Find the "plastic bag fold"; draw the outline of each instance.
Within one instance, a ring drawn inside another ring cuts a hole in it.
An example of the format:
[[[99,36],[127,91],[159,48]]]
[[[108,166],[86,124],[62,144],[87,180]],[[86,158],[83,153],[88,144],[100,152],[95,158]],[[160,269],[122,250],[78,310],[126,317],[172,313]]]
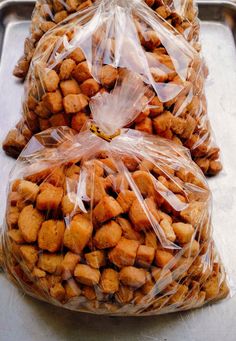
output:
[[[211,194],[203,173],[192,160],[187,149],[166,139],[130,129],[124,128],[152,98],[152,93],[139,76],[127,75],[121,84],[109,94],[97,94],[90,103],[94,121],[87,122],[87,128],[78,134],[67,127],[52,128],[33,137],[20,156],[10,175],[6,218],[2,237],[4,268],[10,279],[27,294],[42,300],[75,311],[122,316],[141,316],[162,314],[196,308],[228,296],[230,291],[226,274],[212,238],[211,209]],[[112,127],[105,119],[109,108],[115,117],[121,109],[119,122]],[[108,134],[116,135],[107,142]],[[124,90],[129,99],[123,98]],[[129,115],[123,109],[124,102]]]
[[[207,113],[207,107],[204,89],[205,66],[200,56],[176,30],[167,21],[157,16],[143,1],[110,1],[102,0],[82,12],[78,12],[46,34],[39,43],[32,62],[25,88],[25,94],[23,104],[23,118],[17,125],[15,130],[10,131],[3,145],[4,150],[10,155],[17,156],[33,134],[51,127],[66,125],[79,131],[91,114],[89,106],[92,97],[99,93],[109,92],[117,86],[128,72],[141,75],[144,83],[149,84],[156,95],[149,104],[129,126],[135,129],[167,138],[190,149],[192,157],[207,175],[215,175],[223,168],[219,159],[219,149],[215,143]]]
[[[25,78],[27,74],[34,51],[41,37],[48,31],[64,20],[70,15],[76,12],[80,12],[96,3],[94,0],[37,0],[32,16],[32,20],[29,37],[25,41],[24,54],[20,59],[15,67],[13,72],[16,77]],[[187,40],[191,42],[197,50],[200,48],[198,41],[199,33],[198,10],[194,0],[184,0],[178,1],[172,0],[168,1],[158,0],[147,0],[146,3],[150,7],[160,16],[165,19],[176,28],[176,30],[185,36]]]

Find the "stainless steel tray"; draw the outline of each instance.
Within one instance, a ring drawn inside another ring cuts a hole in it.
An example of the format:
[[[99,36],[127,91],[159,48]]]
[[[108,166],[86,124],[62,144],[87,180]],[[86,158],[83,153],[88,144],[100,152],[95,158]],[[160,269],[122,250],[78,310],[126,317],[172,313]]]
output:
[[[5,341],[72,340],[120,340],[124,341],[141,340],[172,341],[187,340],[216,341],[220,340],[231,341],[236,341],[236,297],[218,304],[194,311],[166,316],[143,318],[113,318],[90,316],[83,314],[77,314],[53,307],[21,295],[0,273],[0,340]],[[202,24],[202,37],[203,51],[210,70],[210,76],[207,82],[207,94],[209,105],[209,113],[218,143],[221,147],[224,164],[224,172],[216,178],[209,180],[214,197],[214,208],[213,217],[216,240],[232,279],[236,279],[236,129],[236,4],[229,1],[218,2],[210,1],[199,1]],[[24,39],[28,32],[29,19],[34,5],[33,1],[0,1],[0,142],[4,137],[6,133],[18,120],[23,89],[23,85],[11,75],[13,66],[22,52]],[[13,160],[7,157],[0,150],[0,178],[1,182],[0,193],[0,222],[3,217],[5,206],[5,190],[9,171],[14,164]]]

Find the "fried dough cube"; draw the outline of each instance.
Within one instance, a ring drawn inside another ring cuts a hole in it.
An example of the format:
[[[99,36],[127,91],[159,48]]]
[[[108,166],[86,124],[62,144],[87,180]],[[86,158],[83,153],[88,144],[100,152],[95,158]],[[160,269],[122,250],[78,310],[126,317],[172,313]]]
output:
[[[30,201],[34,202],[39,191],[39,186],[36,184],[29,181],[23,180],[22,180],[19,185],[18,187],[18,191],[22,198],[28,201]]]
[[[120,285],[119,288],[118,292],[116,292],[115,297],[117,302],[121,304],[125,304],[131,302],[133,298],[134,294],[134,289],[128,286]]]
[[[100,285],[103,292],[103,293],[108,294],[113,294],[119,290],[119,273],[116,271],[112,269],[107,268],[103,270],[100,281]]]
[[[85,257],[87,264],[93,268],[98,269],[103,266],[105,266],[106,262],[105,252],[103,251],[98,250],[85,254]]]
[[[182,135],[186,127],[186,123],[187,123],[185,119],[178,117],[174,116],[173,115],[172,120],[171,128],[174,133],[178,135]]]
[[[80,256],[69,251],[65,255],[61,265],[62,269],[62,278],[63,280],[67,280],[71,278],[72,277],[76,266],[80,260]]]
[[[219,161],[212,160],[214,161],[210,161],[208,172],[209,175],[215,175],[219,173],[222,169],[223,167],[221,162]]]
[[[94,288],[89,286],[84,286],[82,290],[83,297],[84,295],[88,300],[92,301],[96,299],[97,297],[96,293]]]
[[[37,263],[38,259],[38,251],[35,246],[27,245],[22,245],[24,246],[20,246],[20,253],[23,259],[26,263],[30,270],[32,270],[36,263]]]
[[[21,152],[24,148],[27,143],[27,141],[25,137],[20,133],[18,129],[13,129],[9,131],[4,141],[3,142],[3,149],[6,153],[6,154],[14,157],[18,157]]]
[[[153,134],[152,121],[152,119],[148,117],[145,118],[145,119],[140,122],[136,123],[135,128],[135,130],[138,130],[149,134]]]
[[[46,91],[51,92],[57,91],[58,85],[60,81],[58,74],[53,70],[49,70],[48,72],[47,70],[43,77],[43,83],[45,87]]]
[[[70,279],[65,283],[64,287],[65,287],[66,298],[69,299],[80,296],[81,294],[81,290],[77,283],[76,283],[74,279]]]
[[[33,208],[33,204],[28,206],[24,207],[19,216],[18,224],[19,228],[20,231],[23,237],[26,242],[31,243],[36,241],[38,236],[38,232],[44,219],[43,215],[37,210],[38,209]]]
[[[144,241],[144,237],[138,232],[134,230],[132,226],[128,220],[124,218],[118,217],[116,220],[119,225],[121,226],[122,232],[123,237],[124,237],[127,239],[134,240],[138,240],[136,241],[142,242]]]
[[[163,219],[162,221],[161,219],[160,225],[166,237],[169,241],[174,242],[176,240],[176,236],[173,228],[171,224],[167,219]]]
[[[72,192],[73,193],[66,194],[68,195],[63,196],[61,204],[62,210],[64,216],[70,215],[75,209],[75,207],[77,211],[78,210],[80,209],[76,207],[76,194]]]
[[[69,94],[63,98],[63,105],[66,113],[69,114],[74,114],[83,110],[88,104],[88,102],[87,97],[86,97],[82,94]]]
[[[65,228],[65,225],[63,221],[55,220],[48,220],[43,222],[39,231],[38,238],[38,244],[40,249],[46,250],[50,252],[55,252],[61,249],[62,245]]]
[[[194,160],[201,169],[205,175],[206,174],[207,174],[210,164],[210,160],[208,159],[202,158],[198,158],[200,159],[196,159]]]
[[[161,222],[163,220],[167,220],[171,225],[173,221],[173,220],[170,215],[166,214],[166,213],[161,211],[161,210],[158,211],[160,218]]]
[[[197,125],[197,121],[190,115],[187,115],[186,118],[186,125],[184,131],[181,136],[182,138],[187,139],[191,137],[195,130]]]
[[[152,171],[154,167],[153,163],[147,160],[142,160],[140,164],[139,165],[139,170],[146,171],[146,172],[150,172]]]
[[[54,15],[54,22],[57,24],[61,22],[65,19],[67,18],[68,14],[66,10],[62,10],[58,12]]]
[[[62,271],[62,267],[63,255],[51,254],[43,253],[39,255],[39,258],[37,266],[41,269],[49,273],[56,275],[60,275]]]
[[[87,244],[92,235],[93,227],[89,219],[82,215],[76,215],[73,219],[69,227],[66,228],[64,235],[64,245],[69,248],[72,252],[76,253],[80,253],[84,248]]]
[[[60,86],[63,96],[65,97],[70,94],[80,94],[81,92],[80,88],[76,80],[72,79],[71,80],[67,80],[63,81],[60,82]]]
[[[156,249],[158,245],[157,242],[157,237],[155,233],[156,232],[150,231],[146,231],[145,234],[145,245],[148,246],[152,247]]]
[[[148,295],[152,293],[152,291],[156,285],[154,281],[150,275],[149,272],[147,278],[147,279],[145,284],[142,286],[141,291],[143,295]]]
[[[112,174],[107,177],[105,182],[106,186],[106,188],[110,188],[117,193],[118,193],[121,191],[127,190],[129,188],[129,184],[126,178],[123,174],[118,174],[114,175]]]
[[[81,2],[80,0],[66,0],[66,4],[68,9],[68,12],[75,12],[77,8]]]
[[[129,240],[125,238],[122,237],[118,243],[115,248],[112,249],[109,253],[109,260],[117,266],[120,267],[131,265],[134,265],[138,247],[139,247],[139,242],[134,240]]]
[[[80,83],[81,83],[91,78],[91,74],[89,69],[88,64],[86,61],[82,61],[84,62],[79,63],[74,69],[72,74],[75,79]]]
[[[115,163],[112,159],[108,158],[103,158],[105,159],[100,159],[100,162],[104,165],[104,169],[109,173],[113,172],[117,172],[117,168]]]
[[[190,242],[192,237],[194,233],[194,229],[192,225],[191,224],[187,224],[183,223],[179,222],[181,223],[176,223],[172,224],[173,229],[176,235],[178,241],[182,244]]]
[[[194,240],[188,244],[187,244],[183,246],[187,247],[187,249],[185,253],[184,254],[185,257],[195,257],[199,254],[200,250],[200,245],[198,241],[196,240]]]
[[[46,119],[50,117],[51,115],[51,113],[49,109],[48,109],[43,101],[39,102],[34,111],[37,116],[42,119]],[[28,123],[32,121],[31,117],[37,120],[37,117],[32,115],[32,117],[31,114],[29,118],[28,116],[27,123]]]
[[[151,7],[155,4],[156,0],[145,0],[146,4],[150,7]]]
[[[103,177],[104,175],[104,170],[102,162],[101,162],[97,160],[90,160],[85,162],[85,166],[87,167],[89,172],[91,173],[89,174],[93,174],[99,177]]]
[[[36,267],[34,267],[34,269],[32,271],[32,275],[37,278],[42,278],[46,277],[46,272]]]
[[[75,269],[74,274],[75,277],[77,281],[85,285],[89,286],[93,286],[99,283],[100,279],[100,271],[96,269],[90,267],[90,266],[82,264],[78,264]]]
[[[138,288],[144,285],[146,281],[146,272],[144,269],[140,269],[132,266],[127,266],[122,268],[119,274],[119,279],[122,283],[123,285],[127,285],[134,288]]]
[[[168,9],[166,5],[161,5],[163,6],[159,6],[156,10],[156,11],[158,14],[159,15],[164,19],[166,19],[171,13],[169,7]]]
[[[87,0],[83,2],[77,7],[77,10],[82,10],[93,5],[93,4],[92,0]]]
[[[58,283],[56,284],[52,287],[50,289],[50,295],[55,299],[61,302],[62,301],[64,300],[65,296],[65,290],[61,283]]]
[[[63,195],[63,188],[59,187],[56,187],[48,183],[47,182],[46,186],[41,187],[39,195],[37,197],[36,201],[36,205],[37,209],[42,210],[56,210],[59,206],[61,202]]]
[[[114,221],[110,221],[110,222],[104,225],[99,229],[97,231],[94,238],[94,242],[95,246],[99,249],[111,248],[116,246],[120,239],[122,234],[122,230],[119,224],[118,224]]]
[[[153,196],[155,192],[153,181],[150,174],[148,172],[139,170],[139,171],[134,172],[132,175],[133,179],[142,195],[145,197],[149,196]]]
[[[209,277],[205,283],[203,285],[203,289],[206,293],[206,300],[208,300],[216,298],[218,296],[220,289],[220,284],[218,276],[215,274],[213,274],[213,275]]]
[[[123,157],[122,155],[122,160],[124,164],[130,172],[134,172],[138,167],[139,163],[139,160],[133,156],[128,155],[124,155]]]
[[[150,108],[150,117],[153,118],[160,114],[164,111],[163,104],[159,99],[157,96],[155,97],[151,100],[149,104]]]
[[[45,33],[57,25],[53,22],[51,21],[44,21],[40,23],[40,30],[44,33]]]
[[[110,87],[114,86],[115,83],[118,77],[118,70],[112,66],[110,65],[106,65],[102,67],[100,73],[100,81],[103,87]]]
[[[26,242],[25,241],[20,230],[16,229],[11,229],[13,230],[9,230],[7,233],[7,234],[11,239],[12,240],[18,244],[22,244]]]
[[[57,167],[50,171],[50,172],[46,180],[46,182],[40,185],[40,189],[41,191],[48,188],[48,183],[57,187],[63,187],[64,185],[64,183],[65,177],[63,168],[59,167]]]
[[[151,222],[145,211],[143,209],[139,201],[139,199],[135,199],[129,211],[129,217],[136,230],[138,230],[138,231],[147,229],[151,227]]]
[[[21,181],[21,179],[17,179],[13,181],[12,184],[12,188],[11,188],[13,192],[17,192],[18,190],[19,185]]]
[[[104,182],[102,177],[96,175],[93,177],[88,177],[86,183],[86,191],[88,196],[96,206],[101,199],[107,195],[107,194],[105,190]]]
[[[52,275],[48,274],[47,273],[46,278],[48,284],[48,288],[50,288],[59,283],[61,283],[62,280],[60,275],[54,274]]]
[[[204,208],[204,204],[200,202],[191,202],[193,203],[189,203],[187,207],[183,210],[180,212],[180,216],[188,223],[194,226],[195,225],[199,223],[202,218],[202,212]]]
[[[39,121],[40,131],[46,130],[51,127],[51,124],[49,120],[47,119],[39,118]]]
[[[96,95],[100,88],[99,84],[92,78],[90,79],[88,79],[82,83],[80,87],[83,94],[88,97],[92,97]]]
[[[55,127],[62,126],[68,126],[69,124],[68,116],[64,115],[66,114],[62,114],[58,113],[60,114],[54,114],[54,115],[50,117],[49,121],[51,126]]]
[[[10,226],[8,227],[12,227],[12,225],[16,225],[18,222],[20,214],[19,208],[17,207],[12,207],[12,206],[8,208],[7,213],[7,218],[6,216],[7,224]]]
[[[43,95],[42,99],[44,104],[48,110],[50,110],[51,113],[56,114],[62,111],[63,111],[63,105],[62,96],[59,90],[55,91],[57,92],[50,92]]]
[[[72,59],[68,58],[63,61],[60,67],[60,71],[59,76],[61,80],[65,80],[69,79],[73,70],[76,65],[75,61]]]
[[[152,263],[154,259],[155,253],[155,249],[152,247],[144,245],[140,245],[138,248],[136,258],[136,263],[140,266],[145,268],[151,266]]]
[[[77,63],[79,63],[85,60],[85,57],[83,52],[80,48],[76,48],[70,55],[69,57],[75,61]]]
[[[17,192],[13,192],[15,191],[11,192],[10,192],[8,200],[9,200],[11,206],[16,206],[18,201],[22,200],[22,196]]]
[[[179,285],[177,291],[172,296],[171,294],[170,301],[171,303],[175,304],[179,303],[184,302],[184,300],[188,292],[188,286],[180,284]]]
[[[161,134],[171,128],[173,115],[169,112],[164,112],[164,113],[160,115],[153,119],[153,123],[154,129],[155,130],[157,134]]]
[[[156,250],[155,259],[156,265],[162,268],[166,266],[174,257],[170,252],[163,250],[158,250],[160,249]]]
[[[78,113],[74,115],[73,115],[72,119],[71,124],[72,129],[79,131],[80,131],[88,119],[88,117],[85,113],[81,112],[79,113]]]
[[[153,278],[158,285],[159,288],[164,288],[166,287],[173,282],[172,274],[170,270],[169,269],[155,268],[153,267],[151,271],[152,275]]]
[[[99,222],[102,223],[113,218],[114,218],[122,213],[122,208],[114,198],[110,196],[104,196],[99,202],[93,211],[95,219]]]

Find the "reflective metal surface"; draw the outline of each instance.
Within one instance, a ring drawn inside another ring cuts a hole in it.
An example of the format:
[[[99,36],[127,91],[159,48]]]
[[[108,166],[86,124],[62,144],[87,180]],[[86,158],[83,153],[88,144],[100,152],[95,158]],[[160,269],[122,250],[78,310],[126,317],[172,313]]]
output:
[[[142,318],[111,318],[85,315],[62,310],[49,305],[24,296],[7,281],[5,277],[1,272],[0,277],[0,341],[6,341],[71,340],[117,340],[128,341],[137,340],[176,341],[183,340],[232,341],[236,340],[236,297],[199,310],[165,316]],[[217,245],[221,252],[233,283],[236,279],[236,126],[236,5],[229,1],[199,1],[200,7],[200,16],[202,20],[202,38],[203,50],[210,72],[206,87],[209,106],[209,113],[217,141],[221,148],[224,165],[224,171],[216,178],[209,179],[214,198],[213,220]],[[0,139],[2,141],[6,133],[18,120],[20,111],[21,97],[23,93],[23,85],[11,75],[12,70],[15,63],[22,52],[24,38],[28,32],[29,21],[34,2],[30,1],[1,1],[0,6]],[[15,161],[7,157],[0,150],[0,178],[1,182],[0,193],[0,201],[1,205],[0,218],[2,222],[5,207],[6,186],[9,172]]]

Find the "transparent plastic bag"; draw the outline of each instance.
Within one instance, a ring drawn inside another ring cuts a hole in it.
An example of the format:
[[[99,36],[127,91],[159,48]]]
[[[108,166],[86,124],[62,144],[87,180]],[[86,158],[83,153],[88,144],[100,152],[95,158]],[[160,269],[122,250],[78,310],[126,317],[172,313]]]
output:
[[[205,65],[197,52],[164,20],[157,17],[153,11],[140,0],[125,1],[119,0],[101,0],[97,5],[91,7],[81,14],[77,13],[67,21],[45,34],[39,43],[33,59],[26,84],[23,106],[23,118],[16,128],[8,134],[3,146],[4,150],[10,155],[18,155],[33,134],[51,127],[67,125],[78,131],[90,115],[89,102],[94,95],[99,92],[109,92],[121,81],[128,70],[141,75],[145,83],[151,84],[156,95],[147,108],[130,124],[132,128],[161,136],[172,140],[189,148],[194,159],[206,174],[213,175],[217,174],[222,168],[219,158],[219,149],[215,144],[207,114],[207,108],[204,90]]]
[[[25,41],[24,55],[20,59],[15,67],[13,74],[17,77],[22,78],[26,77],[33,54],[38,42],[45,32],[46,32],[65,19],[71,14],[85,9],[93,5],[94,0],[37,0],[34,11],[32,15],[32,20],[30,32],[30,36]],[[178,31],[186,37],[186,39],[192,43],[197,50],[201,47],[198,42],[199,32],[199,23],[197,18],[198,10],[194,0],[183,0],[179,1],[173,0],[147,0],[145,3],[158,13],[158,15],[165,19]]]
[[[4,268],[11,280],[29,294],[37,298],[71,310],[100,314],[132,316],[163,314],[200,307],[206,303],[224,298],[229,295],[229,287],[225,271],[214,245],[212,237],[211,212],[211,194],[203,174],[190,157],[188,150],[165,139],[122,127],[130,123],[152,97],[152,92],[143,85],[143,80],[135,76],[130,76],[110,94],[99,94],[90,103],[93,119],[84,131],[76,135],[67,126],[48,130],[32,138],[11,172],[5,225],[3,231],[3,248]],[[107,109],[112,113],[108,121],[106,115]]]

